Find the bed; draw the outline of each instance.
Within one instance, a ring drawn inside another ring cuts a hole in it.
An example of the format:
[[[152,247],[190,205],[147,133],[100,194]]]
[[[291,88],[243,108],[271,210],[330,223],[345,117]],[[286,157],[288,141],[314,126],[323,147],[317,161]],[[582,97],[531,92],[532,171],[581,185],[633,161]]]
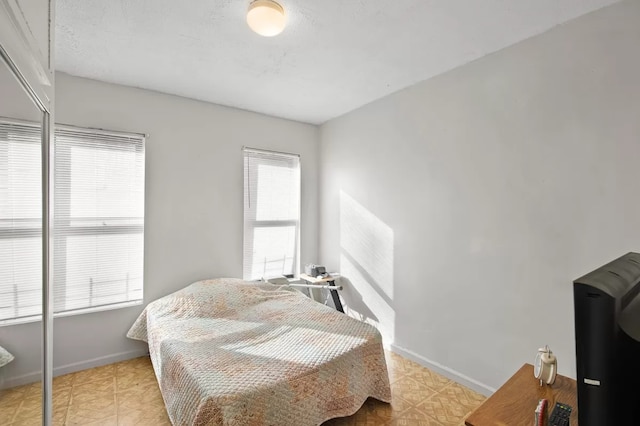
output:
[[[14,356],[9,352],[1,346],[0,347],[0,367],[2,367],[11,362],[14,358]]]
[[[267,283],[255,283],[229,277],[196,282],[176,292],[148,304],[127,333],[127,337],[147,342],[152,363],[170,419],[174,425],[263,425],[294,426],[317,425],[331,418],[347,416],[356,412],[369,396],[384,402],[391,402],[389,381],[381,335],[375,327],[350,317],[312,300],[297,290]]]

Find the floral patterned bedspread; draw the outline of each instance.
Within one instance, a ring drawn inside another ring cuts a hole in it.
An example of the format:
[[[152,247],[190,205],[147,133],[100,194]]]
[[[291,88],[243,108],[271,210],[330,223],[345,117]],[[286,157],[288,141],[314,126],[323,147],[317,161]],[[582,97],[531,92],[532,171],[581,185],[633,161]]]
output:
[[[14,356],[1,346],[0,347],[0,367],[2,367],[11,362],[14,358]]]
[[[127,337],[147,342],[153,366],[170,419],[174,425],[255,425],[294,426],[318,425],[328,419],[350,415],[357,411],[369,396],[387,402],[391,401],[389,381],[381,335],[376,328],[310,299],[296,290],[271,284],[255,284],[230,277],[196,282],[176,292],[148,304],[127,333]]]

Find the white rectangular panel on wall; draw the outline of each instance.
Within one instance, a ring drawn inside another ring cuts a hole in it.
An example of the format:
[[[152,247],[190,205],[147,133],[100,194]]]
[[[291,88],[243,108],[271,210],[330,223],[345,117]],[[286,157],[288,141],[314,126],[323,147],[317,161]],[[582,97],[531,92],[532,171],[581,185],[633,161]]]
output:
[[[16,0],[18,6],[27,24],[29,33],[31,34],[35,42],[33,46],[36,54],[39,54],[43,67],[50,72],[54,71],[50,59],[51,55],[50,48],[50,10],[51,4],[50,0]]]

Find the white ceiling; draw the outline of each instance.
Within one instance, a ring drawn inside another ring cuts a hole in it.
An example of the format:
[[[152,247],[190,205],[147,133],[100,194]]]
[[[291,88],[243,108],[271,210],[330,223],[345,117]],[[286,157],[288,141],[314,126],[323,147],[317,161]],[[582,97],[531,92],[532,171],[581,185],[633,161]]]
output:
[[[319,124],[388,94],[456,67],[549,29],[554,26],[617,1],[611,0],[279,0],[287,12],[288,26],[280,36],[266,39],[253,33],[245,23],[245,13],[250,0],[56,0],[56,69],[69,74],[154,90],[309,123]]]

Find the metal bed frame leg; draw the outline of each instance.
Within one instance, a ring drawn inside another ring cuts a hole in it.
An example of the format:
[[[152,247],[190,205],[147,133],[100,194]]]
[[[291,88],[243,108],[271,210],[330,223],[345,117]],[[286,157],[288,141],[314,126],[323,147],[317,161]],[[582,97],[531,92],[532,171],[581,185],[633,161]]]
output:
[[[337,289],[331,289],[328,291],[330,291],[335,307],[339,312],[344,313],[344,310],[341,302],[339,296]],[[328,282],[332,288],[337,286],[335,286],[335,281],[333,280]]]

